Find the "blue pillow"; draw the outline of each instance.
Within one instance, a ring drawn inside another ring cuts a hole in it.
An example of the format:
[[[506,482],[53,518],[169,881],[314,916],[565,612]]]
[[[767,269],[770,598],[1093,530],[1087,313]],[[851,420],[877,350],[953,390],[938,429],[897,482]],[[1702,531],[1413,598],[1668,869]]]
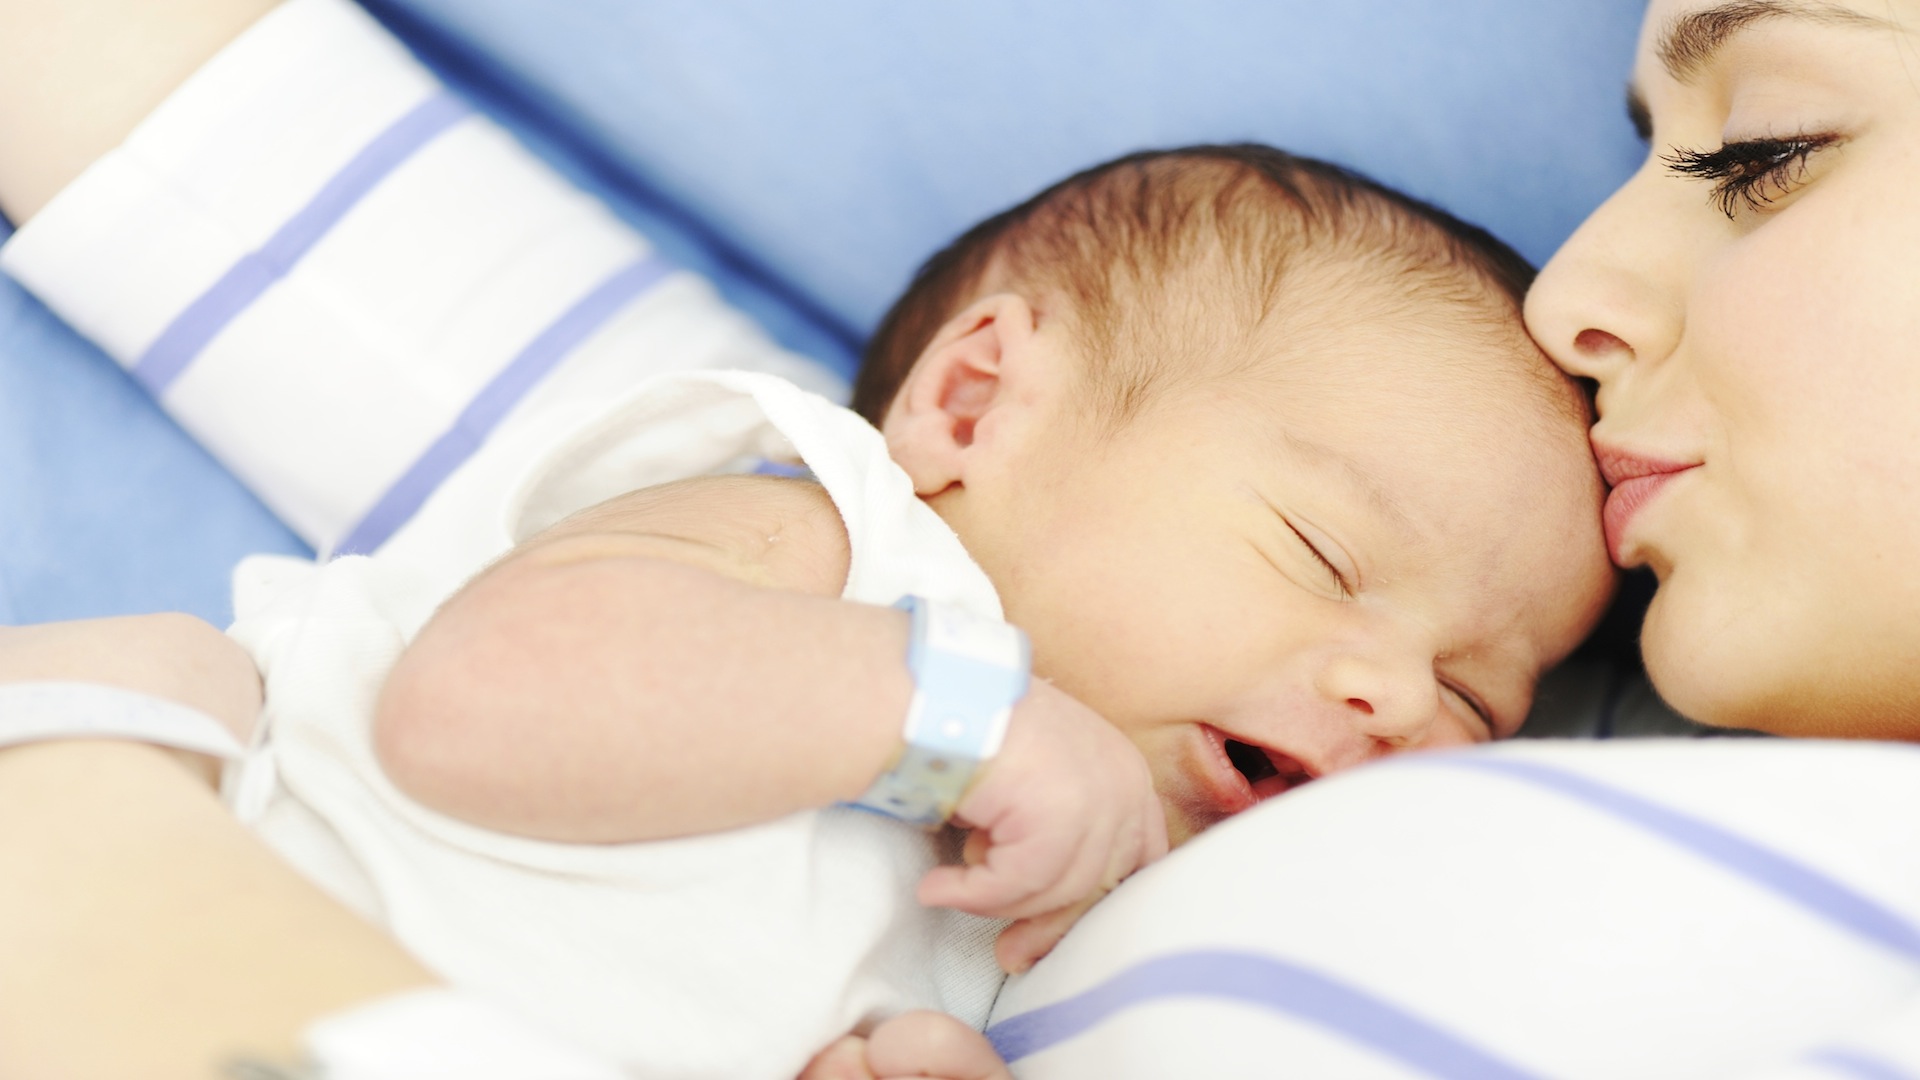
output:
[[[1411,0],[1107,0],[781,3],[776,0],[578,0],[559,6],[517,0],[371,0],[368,5],[416,40],[432,34],[494,64],[497,80],[514,84],[620,166],[858,334],[868,330],[920,260],[967,226],[1079,168],[1139,147],[1253,139],[1346,163],[1491,229],[1540,261],[1632,170],[1643,152],[1623,114],[1623,90],[1642,4],[1491,0],[1445,5]]]

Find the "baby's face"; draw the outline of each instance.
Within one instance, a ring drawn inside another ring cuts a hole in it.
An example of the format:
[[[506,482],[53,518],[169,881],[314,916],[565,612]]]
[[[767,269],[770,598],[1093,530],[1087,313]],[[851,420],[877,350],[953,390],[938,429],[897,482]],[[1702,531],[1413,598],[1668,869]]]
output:
[[[1506,356],[1490,361],[1488,336],[1396,321],[1267,366],[1263,375],[1174,396],[1110,435],[1064,417],[1034,426],[1002,478],[980,477],[961,534],[1000,588],[1009,619],[1032,634],[1035,669],[1127,731],[1151,763],[1176,841],[1306,780],[1399,750],[1480,742],[1512,734],[1527,715],[1538,676],[1576,646],[1601,613],[1613,586],[1598,515],[1603,493],[1579,419],[1525,387],[1525,366],[1546,364],[1516,331]]]

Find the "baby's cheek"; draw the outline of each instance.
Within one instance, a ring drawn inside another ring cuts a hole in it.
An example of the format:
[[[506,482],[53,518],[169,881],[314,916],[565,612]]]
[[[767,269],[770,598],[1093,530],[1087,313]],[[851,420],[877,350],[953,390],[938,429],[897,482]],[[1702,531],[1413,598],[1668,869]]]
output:
[[[1087,634],[1064,633],[1054,636],[1050,644],[1039,632],[1033,632],[1034,669],[1064,691],[1123,727],[1125,716],[1151,714],[1153,702],[1165,695],[1161,685],[1167,672],[1183,670],[1191,660],[1169,642],[1156,643],[1151,635],[1093,618],[1086,619]]]
[[[1433,749],[1464,746],[1489,741],[1484,726],[1477,720],[1467,720],[1448,714],[1435,724],[1429,738],[1421,745],[1423,749]]]

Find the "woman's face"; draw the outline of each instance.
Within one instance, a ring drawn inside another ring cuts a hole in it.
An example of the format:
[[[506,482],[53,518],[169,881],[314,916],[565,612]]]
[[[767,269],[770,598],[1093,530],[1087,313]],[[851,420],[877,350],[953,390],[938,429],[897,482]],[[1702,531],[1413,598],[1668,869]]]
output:
[[[1599,385],[1593,444],[1613,487],[1605,513],[1610,550],[1622,566],[1650,566],[1661,582],[1642,639],[1653,681],[1677,709],[1702,721],[1792,733],[1920,738],[1920,0],[1653,0],[1633,73],[1635,113],[1645,120],[1651,151],[1641,170],[1582,227],[1544,271],[1527,304],[1528,326],[1560,366]]]

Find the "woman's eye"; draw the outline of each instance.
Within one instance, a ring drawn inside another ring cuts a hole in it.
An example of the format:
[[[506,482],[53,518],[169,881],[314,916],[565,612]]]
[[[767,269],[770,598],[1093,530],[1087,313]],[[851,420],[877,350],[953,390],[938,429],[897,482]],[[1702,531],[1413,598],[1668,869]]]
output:
[[[1681,176],[1714,181],[1712,201],[1731,220],[1742,206],[1757,212],[1795,191],[1806,178],[1807,161],[1814,153],[1840,143],[1840,136],[1830,134],[1779,139],[1770,138],[1730,142],[1713,151],[1677,148],[1662,159],[1671,171]]]

